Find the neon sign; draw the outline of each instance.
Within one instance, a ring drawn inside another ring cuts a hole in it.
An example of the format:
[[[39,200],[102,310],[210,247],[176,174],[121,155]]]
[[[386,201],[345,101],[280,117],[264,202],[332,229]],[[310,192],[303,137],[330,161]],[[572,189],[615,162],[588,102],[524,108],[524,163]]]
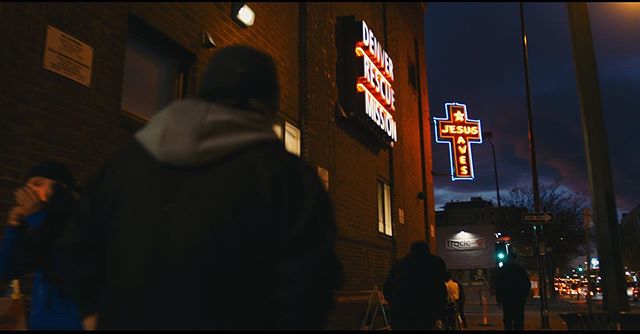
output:
[[[357,57],[361,57],[363,61],[363,75],[357,78],[356,83],[356,90],[360,93],[364,93],[365,103],[365,113],[386,135],[391,141],[391,147],[397,140],[397,125],[391,113],[395,108],[395,98],[394,91],[391,84],[394,80],[393,67],[393,62],[374,35],[365,22],[361,20],[361,38],[356,42],[355,49],[355,53]]]
[[[438,118],[434,117],[434,122],[436,138],[436,143],[449,143],[451,172],[453,181],[460,180],[474,180],[474,174],[471,148],[471,144],[482,143],[482,137],[481,124],[479,120],[472,120],[467,118],[467,112],[466,105],[455,103],[445,103],[445,111],[448,118]]]

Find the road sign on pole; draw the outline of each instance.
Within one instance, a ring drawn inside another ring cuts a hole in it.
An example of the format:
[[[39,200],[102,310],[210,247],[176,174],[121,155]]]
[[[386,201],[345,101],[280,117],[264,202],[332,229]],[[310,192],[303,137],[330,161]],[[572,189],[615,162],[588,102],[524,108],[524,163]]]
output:
[[[545,213],[523,213],[522,216],[522,223],[531,223],[535,224],[542,223],[549,223],[553,221],[553,214],[544,212]]]

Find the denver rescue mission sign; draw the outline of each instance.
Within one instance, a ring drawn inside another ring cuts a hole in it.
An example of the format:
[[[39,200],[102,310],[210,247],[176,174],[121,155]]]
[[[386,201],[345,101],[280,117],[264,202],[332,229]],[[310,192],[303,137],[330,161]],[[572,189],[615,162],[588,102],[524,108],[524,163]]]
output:
[[[398,133],[397,124],[394,118],[396,97],[393,87],[394,77],[394,63],[375,33],[365,21],[356,21],[354,16],[339,17],[337,33],[339,46],[338,55],[338,83],[340,90],[340,102],[349,117],[357,121],[361,127],[389,146],[398,141]]]

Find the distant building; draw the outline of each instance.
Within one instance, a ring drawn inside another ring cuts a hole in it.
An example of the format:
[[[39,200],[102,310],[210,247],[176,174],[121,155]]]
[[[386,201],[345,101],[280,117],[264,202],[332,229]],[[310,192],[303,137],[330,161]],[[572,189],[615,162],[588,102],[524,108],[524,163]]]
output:
[[[623,256],[623,263],[628,269],[636,271],[640,269],[640,245],[637,240],[640,240],[640,204],[627,213],[623,215],[619,228],[620,232]]]
[[[480,197],[472,197],[470,201],[464,202],[449,202],[445,203],[443,211],[436,211],[436,226],[460,226],[482,224],[491,224],[496,226],[496,232],[500,232],[503,227],[511,226],[521,223],[521,216],[523,212],[527,212],[527,208],[505,207],[495,207],[491,201],[484,200]]]
[[[490,292],[491,283],[496,266],[496,257],[495,246],[497,242],[508,241],[509,237],[501,233],[508,230],[513,231],[513,226],[521,226],[521,214],[527,211],[527,208],[504,207],[495,207],[491,201],[484,200],[480,197],[472,197],[470,201],[460,202],[449,202],[444,205],[444,210],[436,211],[437,241],[438,255],[443,257],[452,276],[460,281],[468,292],[466,293],[471,304],[480,303],[480,296],[485,296],[492,304],[494,301]]]

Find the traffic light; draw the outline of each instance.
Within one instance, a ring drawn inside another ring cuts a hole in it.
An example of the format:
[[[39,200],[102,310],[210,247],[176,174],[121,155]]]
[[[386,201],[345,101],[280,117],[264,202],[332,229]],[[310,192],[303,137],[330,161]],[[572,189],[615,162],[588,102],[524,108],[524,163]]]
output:
[[[499,268],[503,266],[506,259],[507,253],[507,245],[503,242],[497,242],[495,245],[496,263]]]

